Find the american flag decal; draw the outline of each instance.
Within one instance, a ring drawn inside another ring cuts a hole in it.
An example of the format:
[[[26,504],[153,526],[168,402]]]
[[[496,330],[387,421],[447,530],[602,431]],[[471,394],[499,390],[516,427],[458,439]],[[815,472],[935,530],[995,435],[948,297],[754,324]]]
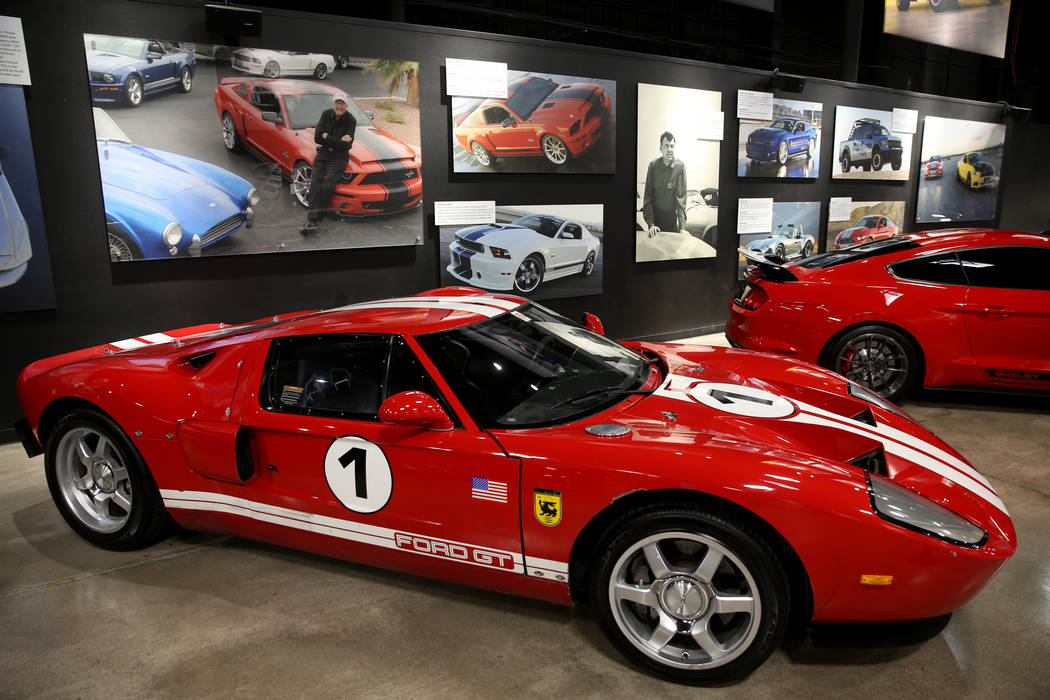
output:
[[[500,503],[507,503],[507,483],[480,477],[472,477],[471,484],[471,497],[473,498],[492,501]]]

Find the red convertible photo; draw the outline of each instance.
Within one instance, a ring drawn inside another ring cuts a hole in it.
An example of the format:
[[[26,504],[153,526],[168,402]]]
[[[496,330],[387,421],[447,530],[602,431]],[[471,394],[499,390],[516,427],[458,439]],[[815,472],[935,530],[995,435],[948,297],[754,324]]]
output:
[[[594,82],[580,82],[561,84],[542,76],[528,75],[509,82],[506,99],[491,98],[454,103],[455,115],[454,135],[460,146],[473,157],[476,164],[483,167],[491,166],[497,159],[509,156],[544,156],[551,165],[564,166],[570,159],[580,156],[596,145],[610,127],[613,115],[611,98],[603,86]]]
[[[915,386],[1049,391],[1050,387],[1050,245],[1049,235],[986,229],[953,229],[910,234],[863,244],[783,265],[740,251],[754,263],[745,270],[745,280],[730,302],[731,316],[726,328],[727,338],[737,347],[769,352],[827,367],[893,401]]]
[[[453,287],[329,310],[273,316],[243,325],[213,324],[147,334],[40,360],[22,370],[16,387],[26,418],[15,425],[29,455],[45,453],[44,470],[55,505],[71,528],[100,548],[141,548],[181,528],[251,538],[386,568],[568,605],[586,600],[612,645],[642,669],[672,681],[711,685],[739,679],[760,665],[781,642],[791,622],[947,622],[949,614],[975,596],[1016,550],[1016,533],[1005,506],[986,478],[949,446],[879,396],[836,374],[798,360],[725,348],[612,341],[590,313],[580,325],[521,297]]]
[[[331,106],[333,95],[341,92],[338,88],[310,80],[236,78],[223,78],[213,93],[221,125],[223,142],[229,151],[247,150],[264,161],[275,165],[290,182],[290,190],[296,201],[305,208],[316,147],[313,132],[321,113]],[[422,191],[421,160],[413,148],[374,125],[368,115],[351,98],[348,108],[358,123],[346,173],[337,185],[329,207],[340,214],[366,215],[398,212],[419,205]]]

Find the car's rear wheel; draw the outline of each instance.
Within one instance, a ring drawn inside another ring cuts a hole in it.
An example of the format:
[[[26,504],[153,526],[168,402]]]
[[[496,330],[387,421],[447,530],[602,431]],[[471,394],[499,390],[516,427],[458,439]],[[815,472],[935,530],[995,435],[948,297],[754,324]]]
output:
[[[224,112],[221,121],[221,129],[223,142],[228,151],[237,151],[241,149],[241,142],[233,117],[228,112]]]
[[[807,241],[804,246],[802,250],[801,257],[804,258],[808,257],[812,254],[813,250],[813,242]]]
[[[192,72],[188,66],[187,67],[183,67],[179,84],[180,91],[184,93],[189,93],[192,87],[193,77]]]
[[[137,246],[125,233],[121,231],[114,225],[107,226],[107,237],[111,262],[125,262],[137,259],[141,259],[144,257]]]
[[[275,61],[269,61],[266,65],[264,69],[264,73],[265,77],[270,78],[275,78],[279,76],[280,72],[280,68],[279,64]]]
[[[837,338],[825,356],[824,366],[872,390],[891,401],[895,401],[910,390],[918,378],[919,354],[913,341],[895,329],[879,325],[864,325],[848,330]]]
[[[312,173],[312,166],[304,161],[299,161],[293,168],[291,173],[290,192],[297,203],[304,207],[310,206],[308,200],[310,184]]]
[[[559,138],[551,134],[546,134],[541,139],[541,147],[544,154],[550,162],[556,165],[564,164],[568,160],[569,152],[565,143]]]
[[[321,80],[325,79],[328,75],[328,68],[326,63],[322,62],[315,67],[313,75],[316,79]]]
[[[484,167],[492,165],[494,159],[488,150],[479,142],[476,141],[471,143],[471,151],[478,164]]]
[[[349,66],[349,56],[338,56],[336,59],[337,67],[341,69],[347,69]]]
[[[128,77],[125,84],[124,95],[125,101],[129,106],[136,107],[141,104],[143,97],[143,84],[141,78],[135,75]]]
[[[931,7],[935,12],[939,12],[947,10],[957,5],[957,0],[928,0]]]
[[[61,514],[73,530],[96,546],[114,550],[134,549],[151,544],[166,534],[172,525],[154,481],[142,457],[120,427],[107,416],[96,411],[81,409],[66,415],[57,422],[47,441],[45,471],[50,492]]]
[[[790,600],[786,572],[769,544],[756,532],[727,513],[703,510],[686,504],[657,504],[627,513],[608,530],[598,548],[599,554],[590,582],[590,593],[605,635],[626,657],[646,670],[675,681],[699,684],[722,683],[743,677],[762,663],[777,645],[786,631]]]
[[[514,280],[514,288],[517,292],[526,293],[534,291],[542,281],[544,269],[543,263],[537,255],[530,255],[520,264],[515,273]]]
[[[899,11],[909,11],[910,7],[911,0],[896,0],[896,5]]]
[[[841,155],[840,161],[841,169],[843,173],[847,173],[851,170],[852,166],[851,160],[848,151],[844,151]]]
[[[585,277],[589,276],[593,273],[595,265],[596,257],[596,253],[592,251],[588,255],[583,266],[582,273]]]
[[[777,160],[780,165],[785,165],[788,159],[788,145],[786,141],[782,141],[778,147]]]

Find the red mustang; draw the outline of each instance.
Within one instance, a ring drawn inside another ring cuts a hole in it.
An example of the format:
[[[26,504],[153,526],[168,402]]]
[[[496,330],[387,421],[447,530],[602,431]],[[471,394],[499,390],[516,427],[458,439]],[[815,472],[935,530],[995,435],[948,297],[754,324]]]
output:
[[[837,249],[861,243],[892,237],[898,235],[898,227],[886,215],[870,215],[862,218],[853,226],[839,233],[836,239],[834,248]]]
[[[558,84],[546,78],[527,76],[509,83],[507,99],[485,99],[459,117],[455,129],[455,135],[461,146],[472,153],[481,166],[490,166],[494,157],[520,155],[544,155],[552,163],[559,165],[591,148],[600,138],[611,117],[611,100],[600,85],[589,83]]]
[[[781,640],[789,621],[896,621],[943,617],[972,598],[1016,550],[1016,535],[1002,501],[986,479],[947,445],[881,398],[831,372],[791,359],[724,348],[615,342],[522,298],[466,288],[445,288],[409,297],[361,303],[329,311],[286,315],[240,326],[209,325],[141,336],[37,361],[21,372],[17,390],[27,419],[16,426],[30,455],[44,450],[47,481],[58,509],[73,529],[98,546],[123,550],[156,541],[172,526],[254,538],[407,572],[563,603],[588,598],[612,644],[645,669],[679,681],[719,683],[742,676],[761,664]]]
[[[215,104],[220,119],[224,143],[231,152],[245,148],[266,162],[274,164],[291,183],[291,192],[301,206],[306,206],[311,170],[316,151],[313,131],[321,113],[331,106],[332,95],[341,91],[329,85],[310,81],[278,79],[273,80],[234,77],[221,80],[214,93]],[[365,215],[397,212],[420,204],[422,191],[421,158],[411,147],[374,125],[369,117],[351,100],[348,108],[357,121],[356,134],[347,169],[336,189],[329,206],[341,214]]]
[[[751,255],[757,265],[747,267],[744,283],[730,302],[731,316],[725,331],[729,340],[738,347],[772,352],[828,367],[892,400],[916,384],[928,387],[986,387],[1011,390],[1050,390],[1050,285],[1046,272],[1050,267],[1050,239],[1049,235],[982,229],[957,229],[905,235],[828,253],[781,266]]]

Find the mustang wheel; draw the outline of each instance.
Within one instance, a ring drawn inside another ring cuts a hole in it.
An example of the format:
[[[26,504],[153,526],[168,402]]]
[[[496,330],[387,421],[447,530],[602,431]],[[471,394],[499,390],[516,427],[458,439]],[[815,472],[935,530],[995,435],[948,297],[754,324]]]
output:
[[[184,93],[189,93],[192,87],[193,76],[189,67],[184,67],[182,71],[179,86],[180,91]]]
[[[607,534],[598,548],[600,554],[591,579],[591,594],[603,631],[620,651],[638,665],[665,678],[692,683],[718,683],[740,678],[764,662],[786,631],[790,596],[784,569],[769,545],[757,534],[725,513],[703,511],[684,504],[651,506],[626,514]]]
[[[899,332],[887,326],[867,325],[849,330],[837,340],[826,355],[824,366],[872,390],[889,400],[893,401],[904,395],[916,381],[918,373],[918,353],[912,341]]]
[[[326,63],[322,62],[316,66],[313,74],[316,79],[321,80],[325,79],[328,74],[328,68]]]
[[[848,151],[844,151],[841,156],[840,162],[842,173],[848,173],[851,169],[852,165]]]
[[[585,277],[590,276],[593,272],[595,266],[595,262],[596,256],[595,252],[590,252],[587,257],[583,266],[582,272]]]
[[[881,151],[878,149],[874,149],[871,156],[871,166],[874,171],[880,171],[883,165],[883,161]]]
[[[143,97],[143,84],[141,80],[138,76],[131,76],[126,80],[124,95],[126,103],[135,108],[141,104]]]
[[[91,410],[77,410],[59,419],[47,441],[45,471],[50,492],[59,510],[72,529],[96,546],[116,550],[132,549],[148,545],[165,535],[171,524],[154,481],[140,454],[118,425],[105,415]]]
[[[336,60],[338,68],[343,69],[347,69],[349,66],[349,56],[338,56]]]
[[[224,112],[221,121],[222,138],[225,146],[229,151],[236,151],[241,149],[241,142],[233,118],[228,112]]]
[[[536,289],[542,280],[543,276],[544,268],[542,261],[535,255],[530,255],[520,264],[515,273],[514,282],[514,289],[519,292],[526,293],[530,292]]]
[[[473,155],[478,164],[484,167],[490,166],[494,160],[489,151],[480,143],[475,141],[471,143],[470,147]]]
[[[309,206],[308,198],[310,183],[312,172],[312,167],[304,161],[300,161],[293,168],[291,175],[290,191],[296,202],[305,207]]]
[[[777,158],[779,165],[785,165],[788,159],[788,146],[786,141],[782,141],[778,148]]]
[[[124,262],[142,258],[143,257],[137,246],[131,241],[127,237],[124,233],[109,226],[107,232],[110,257],[112,262]]]
[[[564,164],[567,161],[569,154],[568,148],[562,140],[552,134],[546,134],[541,139],[541,144],[544,154],[551,163],[558,165]]]
[[[264,69],[264,73],[265,77],[270,78],[276,78],[280,73],[280,68],[279,64],[275,61],[269,61],[266,65]]]

